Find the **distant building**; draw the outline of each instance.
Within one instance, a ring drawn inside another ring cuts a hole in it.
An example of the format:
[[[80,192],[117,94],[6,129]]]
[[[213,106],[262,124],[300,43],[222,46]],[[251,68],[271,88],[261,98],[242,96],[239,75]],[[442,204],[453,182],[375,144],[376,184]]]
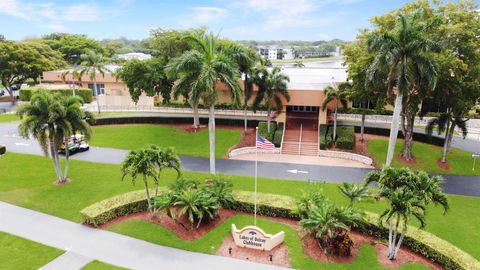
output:
[[[149,54],[142,53],[136,52],[132,52],[134,53],[129,53],[121,54],[117,55],[118,58],[126,60],[134,60],[132,59],[143,60],[150,59],[152,56]]]
[[[283,48],[271,46],[260,46],[256,48],[256,49],[259,54],[266,59],[274,60],[287,59],[294,59],[293,50],[290,48]]]

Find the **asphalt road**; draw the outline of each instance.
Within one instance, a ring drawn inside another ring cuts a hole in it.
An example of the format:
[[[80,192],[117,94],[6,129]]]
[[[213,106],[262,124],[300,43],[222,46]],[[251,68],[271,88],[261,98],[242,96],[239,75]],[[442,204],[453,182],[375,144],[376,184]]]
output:
[[[341,182],[357,183],[363,180],[364,176],[372,169],[313,165],[264,162],[258,162],[258,175],[261,177],[320,182],[343,183]],[[17,128],[18,123],[7,123],[5,124],[0,124],[0,144],[6,145],[7,151],[28,154],[42,155],[41,149],[36,141],[23,139],[18,135]],[[472,196],[480,196],[480,176],[447,175],[442,175],[446,180],[444,186],[445,193]],[[93,162],[116,164],[120,164],[128,151],[126,150],[98,147],[91,147],[89,151],[76,154],[71,159]],[[254,176],[254,161],[220,159],[216,159],[217,173],[219,173],[248,176]],[[181,156],[183,170],[192,171],[209,172],[209,162],[208,158]],[[479,146],[480,142],[472,142]]]

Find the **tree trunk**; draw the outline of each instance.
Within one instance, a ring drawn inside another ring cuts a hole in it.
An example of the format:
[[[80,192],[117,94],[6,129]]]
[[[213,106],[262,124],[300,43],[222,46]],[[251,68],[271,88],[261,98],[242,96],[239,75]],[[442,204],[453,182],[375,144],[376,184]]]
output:
[[[365,121],[365,117],[366,117],[365,113],[362,113],[361,124],[361,134],[360,141],[363,142],[364,142],[364,135]]]
[[[396,225],[393,232],[393,236],[391,244],[391,247],[389,249],[388,256],[390,259],[393,255],[395,248],[395,246],[397,235],[399,223],[399,222],[397,219]]]
[[[399,250],[401,246],[402,240],[403,242],[404,234],[401,234],[400,238],[398,242],[392,257],[392,258],[390,259],[395,260],[398,254]]]
[[[62,174],[59,167],[59,163],[57,159],[57,155],[55,145],[55,141],[52,134],[54,133],[49,131],[50,150],[52,159],[54,164],[54,167],[57,179],[56,180],[56,181],[60,181],[62,177]]]
[[[448,148],[448,144],[450,131],[450,118],[447,119],[446,127],[445,131],[444,138],[445,139],[443,147],[442,152],[441,162],[444,163],[446,162],[446,157]],[[453,123],[452,124],[453,126]]]
[[[450,153],[451,152],[452,140],[453,138],[456,125],[453,121],[449,131],[448,138],[447,149],[447,153]]]
[[[149,190],[148,183],[146,176],[144,174],[143,178],[144,184],[145,184],[147,200],[148,208],[151,213],[152,213],[151,201],[150,194]]]
[[[392,239],[393,227],[391,219],[389,222],[389,237],[388,242],[387,257],[388,257],[391,252],[392,246]]]
[[[415,115],[414,114],[410,116],[408,113],[406,116],[406,127],[404,133],[404,144],[403,153],[402,155],[405,160],[413,160],[414,158],[412,153],[413,137],[413,132]]]
[[[390,133],[388,149],[386,160],[386,166],[390,166],[392,162],[395,150],[395,146],[397,139],[398,134],[400,113],[402,109],[402,105],[403,95],[402,93],[398,93],[396,97],[395,102],[394,112],[392,117],[392,121],[390,131]]]
[[[333,137],[333,141],[336,142],[336,136],[337,120],[337,113],[338,103],[338,99],[336,99],[335,109],[334,116],[334,122]]]
[[[210,171],[211,175],[216,173],[215,164],[215,108],[213,104],[212,104],[209,109],[209,133],[210,153]]]
[[[247,133],[248,125],[247,114],[248,104],[247,89],[248,85],[247,81],[248,79],[248,75],[249,74],[245,73],[244,88],[244,130],[245,134]]]
[[[64,179],[66,180],[68,176],[69,162],[69,154],[68,141],[68,137],[66,137],[65,140],[65,167],[64,171],[63,178]]]
[[[193,119],[194,121],[193,126],[194,128],[198,128],[200,126],[199,119],[198,104],[195,104],[191,107],[193,107]]]
[[[271,116],[271,110],[270,106],[268,106],[267,115],[267,132],[270,133],[270,125],[271,119],[270,114]]]
[[[401,121],[400,125],[401,131],[403,136],[405,137],[405,116],[402,112],[401,114],[401,119],[400,117]]]
[[[99,114],[101,113],[100,109],[99,98],[99,92],[97,86],[96,77],[96,73],[95,73],[93,78],[95,92],[96,94],[96,101],[98,113]],[[94,68],[94,72],[96,72],[96,71]]]

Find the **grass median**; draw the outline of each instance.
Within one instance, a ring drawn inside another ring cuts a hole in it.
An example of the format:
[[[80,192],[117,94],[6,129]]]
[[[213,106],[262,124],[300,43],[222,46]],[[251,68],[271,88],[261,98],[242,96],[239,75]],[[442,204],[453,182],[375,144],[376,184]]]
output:
[[[437,160],[441,159],[442,147],[432,145],[415,141],[413,144],[413,154],[416,158],[416,162],[412,164],[406,164],[400,161],[397,156],[401,151],[403,147],[403,140],[397,140],[395,151],[395,157],[391,166],[398,167],[402,167],[407,166],[414,170],[422,170],[431,173],[448,174],[471,175],[480,176],[480,167],[474,171],[472,169],[473,161],[471,155],[472,153],[453,148],[452,152],[447,155],[447,161],[450,166],[450,169],[446,169],[440,168],[437,164]],[[385,164],[386,155],[388,147],[388,139],[371,139],[368,143],[368,152],[378,164]]]
[[[92,138],[90,145],[97,146],[133,150],[151,144],[155,144],[159,146],[166,147],[171,146],[175,148],[178,154],[199,157],[209,157],[209,145],[208,130],[206,129],[196,132],[186,132],[174,126],[162,125],[147,125],[141,124],[139,125],[123,125],[101,126],[94,126]],[[237,144],[240,139],[240,131],[221,128],[216,128],[216,158],[224,157],[227,153],[229,148]]]

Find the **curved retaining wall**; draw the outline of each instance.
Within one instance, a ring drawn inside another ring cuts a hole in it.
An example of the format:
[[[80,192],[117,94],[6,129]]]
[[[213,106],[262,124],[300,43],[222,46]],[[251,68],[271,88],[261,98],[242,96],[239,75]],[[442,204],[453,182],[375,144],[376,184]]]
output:
[[[234,157],[241,154],[255,153],[256,152],[256,148],[254,147],[245,147],[241,148],[238,148],[233,150],[229,152],[228,156],[229,158]],[[279,148],[275,148],[274,150],[270,150],[258,149],[258,153],[278,154],[280,154],[281,149]]]
[[[353,153],[347,152],[338,151],[320,150],[319,152],[319,156],[322,157],[338,158],[356,161],[367,165],[371,165],[373,164],[373,160],[369,157]]]

